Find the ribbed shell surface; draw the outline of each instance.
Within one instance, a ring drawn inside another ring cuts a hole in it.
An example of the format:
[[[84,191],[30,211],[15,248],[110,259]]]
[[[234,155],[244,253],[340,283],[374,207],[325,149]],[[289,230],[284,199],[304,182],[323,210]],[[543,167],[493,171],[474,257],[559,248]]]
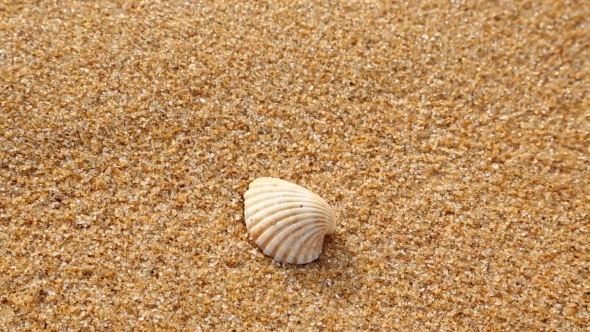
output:
[[[252,182],[244,195],[245,203],[245,218],[246,226],[252,238],[265,254],[280,262],[285,262],[293,264],[305,264],[317,259],[321,253],[323,244],[324,236],[333,232],[335,228],[335,217],[332,208],[320,197],[307,189],[292,183],[276,178],[259,178]]]

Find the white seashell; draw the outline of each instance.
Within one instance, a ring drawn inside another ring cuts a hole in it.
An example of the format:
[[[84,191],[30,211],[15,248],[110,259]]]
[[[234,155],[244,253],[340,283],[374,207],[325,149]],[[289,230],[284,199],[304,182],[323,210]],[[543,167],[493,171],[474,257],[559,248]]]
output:
[[[252,238],[265,254],[272,257],[276,261],[294,264],[305,264],[317,259],[321,253],[323,244],[324,236],[333,232],[335,228],[335,216],[332,209],[325,200],[307,189],[292,183],[280,179],[267,177],[257,179],[251,183],[244,195],[245,203],[245,218],[246,226]]]

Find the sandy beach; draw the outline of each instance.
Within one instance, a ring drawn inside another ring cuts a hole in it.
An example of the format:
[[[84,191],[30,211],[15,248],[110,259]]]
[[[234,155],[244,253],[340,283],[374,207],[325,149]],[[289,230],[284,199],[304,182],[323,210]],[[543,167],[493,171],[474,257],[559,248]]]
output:
[[[2,1],[0,10],[0,331],[584,331],[590,324],[590,5],[588,1],[235,1]],[[325,240],[322,254],[311,264],[295,265],[274,262],[250,239],[244,221],[244,194],[250,182],[259,177],[277,177],[300,185],[320,195],[334,208],[336,231]]]

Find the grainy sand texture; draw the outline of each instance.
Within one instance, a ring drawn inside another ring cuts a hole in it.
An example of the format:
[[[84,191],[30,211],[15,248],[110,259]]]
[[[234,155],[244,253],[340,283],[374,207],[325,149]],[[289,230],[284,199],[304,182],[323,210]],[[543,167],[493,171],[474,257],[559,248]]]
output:
[[[176,331],[589,331],[590,307],[590,2],[586,1],[237,1],[0,1],[0,330],[99,331],[163,330]],[[277,177],[301,185],[324,197],[338,217],[335,233],[326,239],[320,259],[306,265],[281,264],[264,255],[247,234],[243,214],[243,195],[251,181],[262,176]]]

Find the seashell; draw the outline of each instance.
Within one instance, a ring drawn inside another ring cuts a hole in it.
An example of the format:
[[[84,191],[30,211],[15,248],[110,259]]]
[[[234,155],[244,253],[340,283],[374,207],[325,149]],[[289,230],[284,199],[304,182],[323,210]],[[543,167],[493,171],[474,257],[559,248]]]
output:
[[[325,200],[307,189],[292,183],[277,178],[263,177],[253,181],[244,195],[245,203],[245,218],[246,226],[252,238],[265,254],[280,262],[285,262],[293,264],[303,264],[308,263],[318,258],[322,251],[324,236],[333,232],[335,228],[335,216],[332,209]]]

